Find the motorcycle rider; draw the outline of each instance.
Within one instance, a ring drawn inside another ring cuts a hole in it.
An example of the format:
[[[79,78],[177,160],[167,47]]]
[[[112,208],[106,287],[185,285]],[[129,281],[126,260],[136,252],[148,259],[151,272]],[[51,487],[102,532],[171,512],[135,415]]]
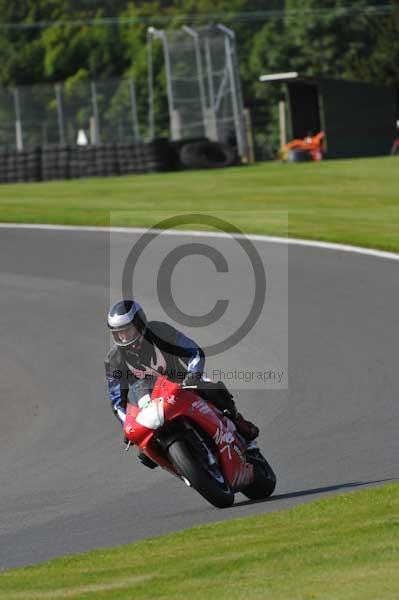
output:
[[[212,403],[219,409],[226,412],[235,425],[237,430],[249,444],[258,436],[259,430],[254,424],[244,418],[237,410],[232,396],[222,382],[211,382],[202,378],[205,360],[204,352],[195,342],[167,323],[158,321],[148,321],[142,308],[138,302],[130,299],[115,302],[109,310],[107,322],[115,344],[111,349],[105,361],[105,367],[109,398],[115,415],[122,424],[125,419],[127,402],[137,404],[144,395],[151,392],[156,377],[161,374],[173,381],[181,384],[183,388],[195,388],[205,400]],[[148,467],[153,468],[157,466],[144,455],[139,454],[139,459]]]

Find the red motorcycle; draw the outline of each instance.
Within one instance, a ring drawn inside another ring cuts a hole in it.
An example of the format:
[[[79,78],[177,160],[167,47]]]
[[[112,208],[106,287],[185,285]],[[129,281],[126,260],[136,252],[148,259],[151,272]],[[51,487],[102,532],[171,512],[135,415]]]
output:
[[[264,457],[257,450],[252,456],[231,420],[213,405],[203,400],[196,391],[182,388],[179,384],[172,382],[165,377],[159,376],[151,393],[147,394],[139,401],[138,406],[128,403],[124,430],[127,440],[134,444],[152,461],[180,478],[187,485],[193,488],[214,506],[221,508],[231,506],[234,502],[234,493],[241,492],[251,499],[265,498],[271,495],[275,489],[276,479],[274,472]]]

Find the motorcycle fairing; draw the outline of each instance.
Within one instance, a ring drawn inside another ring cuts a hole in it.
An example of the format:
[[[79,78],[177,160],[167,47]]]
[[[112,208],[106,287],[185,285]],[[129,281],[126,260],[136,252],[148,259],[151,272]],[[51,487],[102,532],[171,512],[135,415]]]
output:
[[[215,407],[207,403],[193,391],[182,389],[180,385],[160,376],[156,382],[151,395],[151,401],[144,403],[143,408],[128,404],[124,429],[126,437],[143,451],[153,460],[170,471],[172,465],[163,457],[158,454],[151,443],[156,432],[162,427],[164,423],[169,424],[176,420],[182,418],[190,421],[195,424],[207,434],[217,447],[221,469],[226,479],[233,490],[237,490],[250,484],[253,479],[253,466],[245,460],[245,445],[238,435],[234,424]]]

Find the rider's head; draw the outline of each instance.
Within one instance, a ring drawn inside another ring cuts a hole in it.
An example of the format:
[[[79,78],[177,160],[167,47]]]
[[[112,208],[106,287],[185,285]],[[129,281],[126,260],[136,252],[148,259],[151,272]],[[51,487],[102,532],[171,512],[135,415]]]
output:
[[[121,300],[112,305],[109,311],[107,320],[109,329],[110,329],[114,340],[117,345],[123,347],[136,349],[140,347],[146,329],[147,321],[145,314],[139,303],[133,300]]]

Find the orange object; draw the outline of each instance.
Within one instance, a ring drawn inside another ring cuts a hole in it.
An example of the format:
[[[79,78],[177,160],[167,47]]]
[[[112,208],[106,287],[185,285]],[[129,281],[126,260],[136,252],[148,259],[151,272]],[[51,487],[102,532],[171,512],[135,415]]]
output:
[[[321,131],[314,136],[309,136],[303,139],[295,139],[288,143],[283,146],[283,151],[287,151],[291,149],[299,149],[308,151],[311,155],[313,160],[321,160],[323,155],[323,144],[325,133]]]

